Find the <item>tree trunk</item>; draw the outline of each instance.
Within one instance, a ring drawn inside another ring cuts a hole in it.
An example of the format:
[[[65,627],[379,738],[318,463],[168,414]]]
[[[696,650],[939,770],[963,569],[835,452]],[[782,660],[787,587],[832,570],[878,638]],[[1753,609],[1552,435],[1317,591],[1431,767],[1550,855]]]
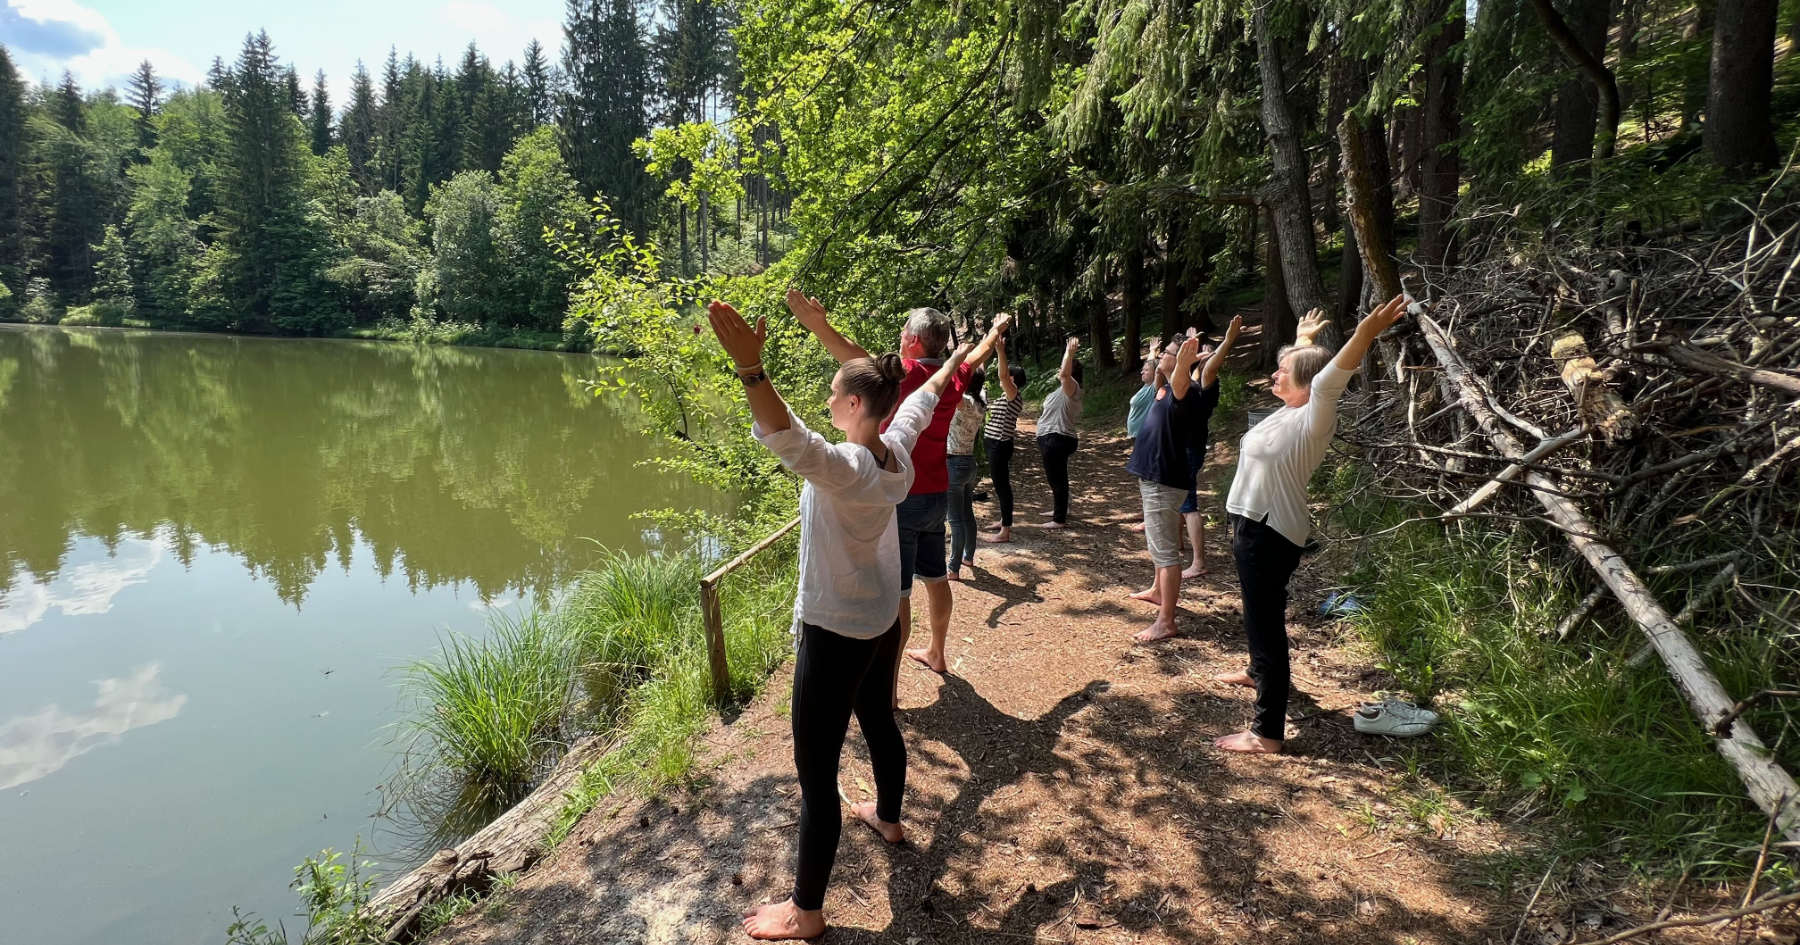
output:
[[[1437,266],[1454,265],[1456,252],[1449,225],[1454,212],[1460,181],[1460,156],[1455,149],[1461,123],[1462,62],[1452,57],[1452,49],[1462,41],[1466,30],[1463,0],[1440,0],[1429,22],[1439,22],[1439,30],[1425,47],[1424,92],[1421,120],[1422,130],[1420,209],[1420,254],[1426,263]]]
[[[1742,173],[1772,167],[1780,158],[1774,141],[1770,116],[1774,41],[1777,17],[1777,0],[1719,0],[1713,38],[1704,138],[1710,157],[1720,166],[1732,172]]]
[[[1139,240],[1128,254],[1125,263],[1123,293],[1124,315],[1124,336],[1122,344],[1122,366],[1126,374],[1135,374],[1140,366],[1142,354],[1140,340],[1146,281],[1144,269],[1145,265],[1143,241]]]
[[[1095,353],[1094,368],[1099,369],[1112,369],[1117,367],[1117,359],[1114,354],[1110,323],[1109,301],[1106,289],[1109,281],[1103,277],[1100,281],[1101,288],[1094,293],[1089,303],[1090,327],[1093,340],[1092,347]]]
[[[1281,269],[1289,307],[1297,310],[1324,309],[1327,303],[1317,262],[1308,177],[1309,167],[1301,146],[1302,131],[1287,93],[1289,85],[1282,49],[1283,44],[1272,35],[1265,10],[1259,6],[1253,16],[1262,88],[1261,116],[1273,153],[1273,176],[1267,191],[1272,227],[1280,236],[1271,243],[1279,246]]]
[[[1261,359],[1264,367],[1273,368],[1276,364],[1279,349],[1292,341],[1297,325],[1295,313],[1285,290],[1286,276],[1282,249],[1278,231],[1272,219],[1266,228],[1268,232],[1265,256],[1265,285],[1261,345]]]
[[[1326,130],[1335,129],[1343,117],[1351,99],[1353,81],[1349,72],[1355,65],[1334,51],[1324,118]],[[1322,177],[1323,200],[1320,206],[1320,223],[1325,232],[1336,231],[1342,223],[1339,211],[1338,195],[1341,172],[1341,157],[1339,149],[1327,142],[1325,149],[1325,165]]]
[[[1181,308],[1185,295],[1185,265],[1183,261],[1183,243],[1189,228],[1182,222],[1180,213],[1171,213],[1166,230],[1166,245],[1161,276],[1161,292],[1162,296],[1160,334],[1166,337],[1182,319]]]
[[[1566,21],[1547,0],[1532,0],[1532,6],[1556,45],[1578,73],[1557,89],[1551,165],[1555,172],[1596,159],[1604,160],[1612,157],[1620,112],[1616,79],[1603,62],[1611,13],[1608,0],[1577,0],[1570,6],[1571,18]]]
[[[1346,217],[1343,232],[1343,246],[1336,308],[1332,314],[1332,321],[1336,326],[1352,325],[1357,321],[1362,310],[1365,287],[1364,269],[1360,249],[1353,224]]]
[[[1355,234],[1355,244],[1360,255],[1363,277],[1368,279],[1375,298],[1384,300],[1400,293],[1401,285],[1393,256],[1392,196],[1381,193],[1380,185],[1386,178],[1370,165],[1371,152],[1381,154],[1379,142],[1371,142],[1360,123],[1350,116],[1336,129],[1345,160],[1347,215]],[[1338,323],[1345,329],[1354,324],[1355,312],[1350,312],[1349,319]],[[1370,122],[1375,128],[1379,135],[1379,122]]]
[[[1690,70],[1686,73],[1682,113],[1682,131],[1698,126],[1700,116],[1706,105],[1709,85],[1709,68],[1704,64]],[[1713,34],[1716,10],[1716,0],[1696,0],[1693,17],[1684,28],[1682,38],[1683,43],[1710,38]]]

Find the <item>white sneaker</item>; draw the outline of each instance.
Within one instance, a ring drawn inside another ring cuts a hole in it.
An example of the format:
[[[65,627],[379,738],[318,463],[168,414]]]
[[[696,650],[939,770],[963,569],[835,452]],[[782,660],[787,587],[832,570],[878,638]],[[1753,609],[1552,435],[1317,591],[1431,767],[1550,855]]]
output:
[[[1398,737],[1411,737],[1425,734],[1439,721],[1438,713],[1419,708],[1413,704],[1390,698],[1378,703],[1366,703],[1353,715],[1353,727],[1358,733],[1387,735]]]

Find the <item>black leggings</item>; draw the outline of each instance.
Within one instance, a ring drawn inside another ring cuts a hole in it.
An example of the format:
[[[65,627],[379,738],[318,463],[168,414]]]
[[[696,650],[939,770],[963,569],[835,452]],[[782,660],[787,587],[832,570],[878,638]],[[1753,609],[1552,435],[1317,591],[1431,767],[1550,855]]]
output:
[[[1256,682],[1256,710],[1252,733],[1278,742],[1285,739],[1285,721],[1291,681],[1289,642],[1285,626],[1289,582],[1303,551],[1264,521],[1255,521],[1236,515],[1229,516],[1233,531],[1232,547],[1241,585],[1243,622],[1249,653],[1248,675]]]
[[[873,639],[853,639],[810,624],[803,624],[795,671],[791,710],[795,765],[801,790],[797,876],[793,896],[796,906],[809,911],[821,909],[840,834],[842,816],[838,791],[840,753],[853,711],[870,751],[877,796],[877,817],[891,823],[898,822],[905,779],[906,749],[893,715],[895,671],[902,645],[898,620],[884,635]]]
[[[1077,449],[1078,441],[1076,437],[1063,434],[1052,433],[1039,436],[1037,442],[1041,453],[1044,471],[1053,494],[1053,522],[1066,525],[1069,511],[1070,498],[1068,468],[1068,460]]]
[[[985,446],[996,497],[998,502],[1002,526],[1008,528],[1012,527],[1014,502],[1010,473],[1010,465],[1014,448],[1014,441],[984,438]]]

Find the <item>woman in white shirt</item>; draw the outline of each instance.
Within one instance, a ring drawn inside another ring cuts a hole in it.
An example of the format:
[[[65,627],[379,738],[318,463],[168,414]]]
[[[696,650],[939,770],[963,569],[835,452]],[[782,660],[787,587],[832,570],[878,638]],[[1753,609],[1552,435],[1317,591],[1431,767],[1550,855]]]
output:
[[[1281,350],[1270,390],[1285,405],[1250,429],[1241,441],[1238,465],[1226,502],[1242,596],[1243,622],[1249,649],[1249,670],[1216,677],[1222,682],[1256,688],[1256,720],[1248,730],[1219,738],[1214,744],[1222,750],[1247,753],[1279,753],[1283,746],[1290,681],[1289,644],[1285,624],[1288,584],[1311,531],[1306,489],[1312,475],[1322,461],[1335,431],[1338,401],[1351,375],[1358,369],[1375,337],[1395,323],[1405,311],[1406,299],[1400,295],[1365,317],[1335,356],[1311,341],[1325,321],[1316,311],[1303,320],[1295,345]]]
[[[754,420],[752,434],[806,481],[801,494],[800,574],[795,607],[799,639],[790,712],[801,801],[796,884],[791,899],[758,908],[744,917],[745,932],[757,939],[808,939],[824,933],[823,899],[839,837],[841,814],[837,785],[839,757],[851,714],[855,715],[870,750],[877,801],[854,806],[855,814],[891,844],[904,840],[899,820],[905,777],[905,746],[892,714],[894,676],[902,644],[898,619],[900,566],[895,507],[906,496],[915,475],[909,453],[933,414],[942,390],[972,347],[964,344],[900,406],[884,434],[879,428],[897,401],[906,370],[896,354],[859,358],[844,363],[832,380],[828,403],[832,425],[845,434],[846,442],[834,444],[804,426],[765,377],[760,359],[766,336],[764,319],[753,330],[729,304],[713,301],[707,316],[743,383]]]
[[[1077,426],[1082,415],[1082,365],[1075,359],[1080,341],[1072,336],[1067,342],[1059,373],[1058,386],[1045,397],[1038,423],[1037,440],[1046,477],[1053,494],[1053,509],[1050,521],[1041,525],[1046,528],[1064,528],[1067,523],[1070,501],[1068,462],[1078,446]]]
[[[974,450],[982,435],[987,407],[984,370],[978,365],[966,392],[956,407],[946,439],[946,461],[948,480],[948,523],[950,527],[950,554],[948,560],[948,575],[951,580],[961,580],[961,567],[974,568],[977,531],[973,508],[973,493],[978,474]]]

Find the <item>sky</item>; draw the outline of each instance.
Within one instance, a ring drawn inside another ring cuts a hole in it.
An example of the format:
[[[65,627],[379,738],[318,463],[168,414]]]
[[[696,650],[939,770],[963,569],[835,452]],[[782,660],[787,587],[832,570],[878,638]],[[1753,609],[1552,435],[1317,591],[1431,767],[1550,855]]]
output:
[[[440,56],[453,68],[472,39],[498,69],[508,58],[518,62],[531,38],[537,38],[553,62],[561,46],[562,0],[255,0],[0,0],[0,38],[25,81],[57,83],[67,69],[86,90],[111,85],[123,92],[127,76],[146,58],[165,81],[191,85],[201,82],[214,56],[233,62],[246,34],[267,29],[281,62],[297,66],[309,89],[315,71],[326,70],[334,110],[344,106],[357,60],[363,61],[377,82],[390,45],[404,58],[409,51],[428,64]]]

